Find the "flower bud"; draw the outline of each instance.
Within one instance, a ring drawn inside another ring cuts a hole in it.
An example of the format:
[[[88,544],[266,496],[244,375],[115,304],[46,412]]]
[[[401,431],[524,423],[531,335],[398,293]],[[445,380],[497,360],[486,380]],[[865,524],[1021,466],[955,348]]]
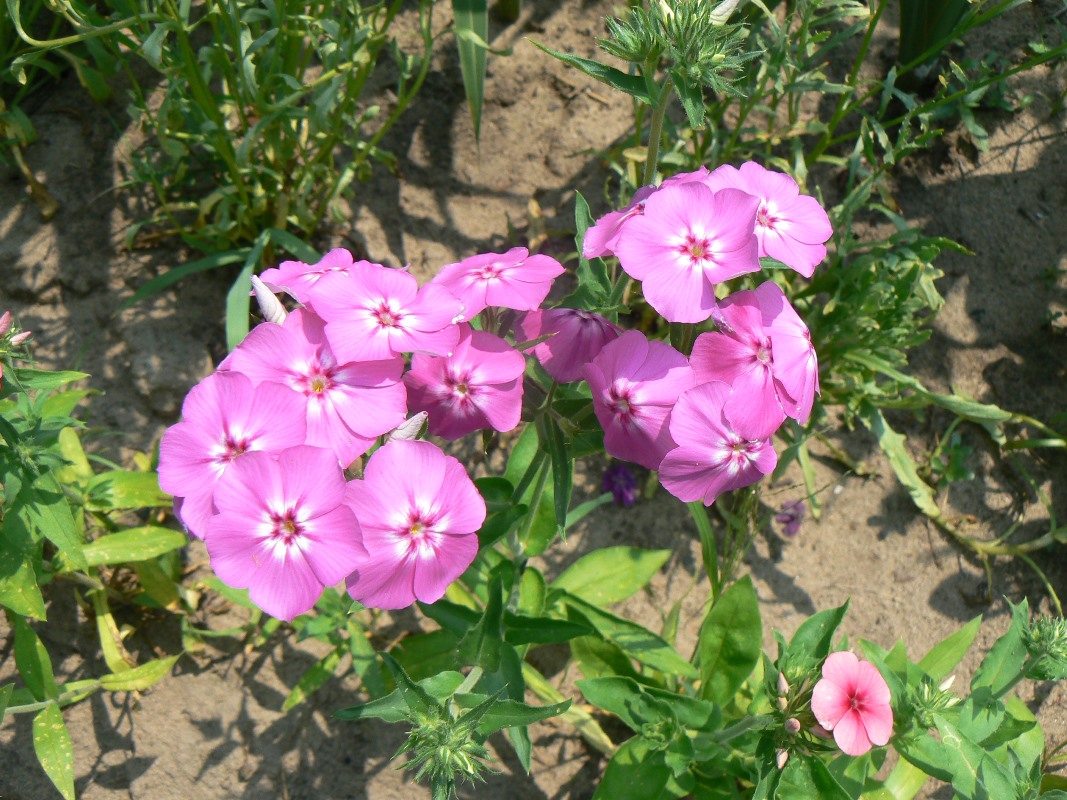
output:
[[[732,13],[737,8],[743,3],[743,0],[723,0],[711,13],[711,20],[713,25],[720,26],[725,24]]]
[[[0,315],[0,336],[6,335],[11,328],[12,323],[12,319],[10,311],[5,311],[1,317]]]
[[[284,307],[273,292],[263,283],[258,276],[252,275],[251,280],[252,287],[264,320],[271,323],[282,324],[286,318],[287,313]]]
[[[789,694],[791,688],[783,673],[780,672],[777,681],[778,694],[784,696]]]
[[[822,726],[817,723],[809,728],[811,733],[818,738],[826,740],[832,739],[832,735]]]
[[[11,337],[10,342],[11,346],[19,346],[32,336],[32,331],[23,331]]]
[[[799,732],[801,728],[801,723],[796,717],[790,717],[785,721],[784,726],[786,732],[791,736],[796,736]]]
[[[776,752],[776,764],[779,769],[784,769],[789,757],[789,751],[785,749],[778,749]]]
[[[424,411],[420,411],[403,422],[388,435],[386,443],[394,441],[406,441],[415,440],[420,432],[428,417],[428,413]]]

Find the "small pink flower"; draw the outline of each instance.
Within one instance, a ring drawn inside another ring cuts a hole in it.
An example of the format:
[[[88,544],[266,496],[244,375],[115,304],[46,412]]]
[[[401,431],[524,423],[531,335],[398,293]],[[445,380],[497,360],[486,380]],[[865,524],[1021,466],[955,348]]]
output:
[[[710,174],[705,182],[715,191],[730,188],[739,189],[759,198],[755,232],[759,242],[759,255],[772,257],[786,264],[805,277],[811,277],[816,267],[826,256],[825,242],[832,236],[832,229],[826,212],[814,197],[799,194],[799,187],[789,175],[768,170],[754,162],[747,162],[737,169],[729,165],[720,166]]]
[[[310,291],[323,276],[332,273],[347,275],[371,263],[366,261],[354,262],[352,255],[347,249],[337,248],[326,253],[316,264],[312,265],[297,261],[284,261],[276,268],[267,269],[259,276],[261,281],[273,291],[287,293],[301,303],[308,304]]]
[[[584,366],[592,360],[604,346],[620,336],[623,330],[600,315],[585,310],[559,307],[554,309],[533,311],[525,315],[519,324],[519,331],[525,340],[530,341],[552,334],[550,338],[533,347],[531,351],[552,378],[561,383],[576,381],[582,379]]]
[[[481,254],[444,266],[431,282],[443,286],[465,305],[463,320],[470,320],[488,306],[521,310],[532,310],[538,308],[548,294],[554,279],[565,271],[561,264],[551,257],[539,254],[531,255],[526,247],[515,247],[502,254]]]
[[[306,444],[332,449],[342,465],[347,465],[369,449],[377,437],[392,430],[403,422],[407,411],[405,387],[401,380],[404,365],[402,357],[396,356],[370,361],[339,363],[325,338],[323,321],[308,309],[297,309],[280,324],[263,323],[257,326],[219,367],[246,374],[256,385],[269,382],[287,385],[304,402],[307,425]]]
[[[738,291],[721,301],[715,319],[721,331],[700,334],[694,344],[691,361],[698,381],[724,381],[734,389],[724,412],[739,432],[753,439],[769,437],[787,416],[806,423],[818,385],[817,362],[807,329],[778,286],[768,281],[754,291]]]
[[[628,331],[603,348],[598,356],[585,367],[585,375],[591,391],[595,412],[605,433],[605,449],[610,455],[657,470],[663,458],[675,445],[668,428],[668,418],[680,394],[694,384],[692,371],[685,356],[664,342],[647,340],[639,331]]]
[[[299,396],[281,383],[265,383],[255,386],[249,378],[237,372],[216,372],[203,380],[188,393],[182,407],[183,419],[165,432],[160,445],[159,480],[161,489],[183,500],[176,505],[179,518],[193,535],[203,538],[210,517],[214,514],[213,495],[216,484],[223,474],[247,452],[260,450],[274,453],[304,443],[306,432],[304,404]]]
[[[813,690],[811,704],[812,711],[821,726],[832,732],[836,743],[844,753],[857,757],[868,752],[872,747],[885,745],[893,733],[893,717],[890,691],[883,677],[871,663],[859,660],[852,652],[843,651],[832,653],[826,658],[822,670],[823,678],[817,682]]]
[[[326,336],[335,355],[341,363],[386,359],[398,354],[420,351],[442,356],[450,353],[458,340],[459,333],[454,323],[463,313],[462,303],[440,285],[430,284],[420,289],[415,278],[405,271],[377,265],[367,265],[356,273],[345,275],[335,273],[327,274],[312,287],[309,296],[314,309],[326,322]]]
[[[754,227],[758,200],[736,188],[714,192],[698,180],[664,186],[645,201],[644,213],[629,220],[618,238],[616,253],[623,268],[631,277],[641,281],[645,298],[653,308],[671,322],[700,322],[709,318],[716,306],[715,287],[718,283],[760,269]]]
[[[724,492],[753,484],[774,470],[778,459],[769,439],[749,440],[738,434],[732,427],[724,409],[730,396],[730,388],[722,382],[714,381],[699,385],[682,393],[672,411],[669,424],[671,436],[679,445],[664,457],[659,469],[662,485],[672,494],[685,502],[700,500],[709,507]]]
[[[404,608],[417,601],[435,603],[472,563],[479,549],[477,533],[486,517],[486,505],[460,462],[426,441],[393,441],[374,452],[367,465],[363,480],[349,482],[345,500],[359,521],[367,554],[359,559],[355,570],[347,579],[349,595],[366,606],[384,609]]]
[[[647,198],[664,187],[686,182],[706,181],[709,172],[706,167],[701,166],[698,170],[687,173],[680,173],[665,180],[658,186],[646,186],[638,188],[626,209],[609,212],[597,219],[596,223],[587,229],[583,242],[583,258],[592,258],[615,254],[615,247],[627,222],[636,216],[643,214]]]
[[[476,430],[489,429],[508,432],[519,423],[523,393],[522,378],[525,368],[525,357],[501,338],[483,331],[473,331],[468,324],[460,324],[460,340],[449,358],[415,354],[412,359],[412,369],[403,377],[409,393],[409,404],[412,410],[429,412],[429,432],[449,439],[457,439]]]
[[[352,511],[344,504],[346,485],[342,471],[331,451],[303,445],[283,451],[277,458],[263,452],[251,453],[235,462],[219,482],[214,494],[219,513],[210,519],[205,541],[213,569],[223,582],[237,588],[248,588],[251,601],[270,615],[289,621],[312,608],[326,586],[337,584],[356,568],[358,561],[366,555],[359,526]]]

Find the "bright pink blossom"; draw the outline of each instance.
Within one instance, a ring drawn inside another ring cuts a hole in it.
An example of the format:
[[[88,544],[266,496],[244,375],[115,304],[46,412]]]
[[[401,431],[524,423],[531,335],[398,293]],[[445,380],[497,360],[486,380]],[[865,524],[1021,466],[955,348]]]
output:
[[[314,265],[298,261],[284,261],[278,267],[265,270],[259,277],[272,291],[287,293],[301,303],[307,304],[309,300],[310,290],[325,274],[336,273],[346,275],[365,266],[369,266],[371,262],[363,261],[355,262],[351,253],[342,247],[328,252]]]
[[[273,453],[304,443],[306,432],[304,405],[300,397],[285,386],[275,383],[263,383],[256,387],[247,376],[234,372],[216,372],[203,380],[188,393],[182,407],[183,419],[165,432],[160,445],[159,478],[161,489],[183,500],[177,505],[179,518],[193,535],[203,538],[210,517],[214,514],[213,495],[216,483],[227,470],[248,451],[265,451]]]
[[[277,458],[265,453],[250,453],[236,461],[220,480],[214,494],[219,513],[210,519],[205,541],[213,569],[223,582],[236,588],[248,588],[251,601],[272,616],[289,621],[312,608],[326,586],[337,584],[354,570],[366,553],[357,519],[344,502],[346,487],[343,473],[332,451],[303,445],[282,451]]]
[[[725,407],[725,413],[739,432],[753,439],[767,438],[778,428],[787,415],[806,423],[818,387],[817,362],[807,329],[778,286],[767,281],[754,291],[738,291],[721,301],[716,317],[720,331],[701,334],[694,344],[691,360],[698,382],[721,381],[729,384],[734,390]]]
[[[886,682],[877,669],[870,662],[860,661],[851,651],[833,652],[826,658],[822,670],[823,677],[814,686],[811,702],[812,711],[820,725],[833,733],[834,740],[843,752],[853,757],[867,753],[873,746],[884,746],[889,740],[893,731],[893,717],[890,691]]]
[[[676,445],[668,430],[668,418],[680,394],[694,384],[692,371],[685,356],[664,342],[647,340],[639,331],[628,331],[603,348],[596,358],[585,367],[584,373],[591,391],[595,412],[605,433],[605,449],[610,455],[657,470],[663,458]]]
[[[327,274],[313,286],[310,292],[311,302],[316,311],[326,322],[326,336],[337,359],[342,363],[386,359],[400,353],[421,352],[443,355],[450,353],[458,340],[459,333],[454,323],[462,314],[463,304],[440,285],[432,284],[419,288],[415,277],[405,271],[377,265],[370,265],[350,275]]]
[[[384,609],[405,608],[417,600],[431,604],[443,596],[447,587],[471,565],[479,549],[477,533],[486,517],[486,505],[460,462],[426,441],[393,441],[374,452],[367,465],[363,480],[351,481],[345,499],[361,524],[367,555],[361,558],[347,581],[350,596],[367,606]]]
[[[730,188],[739,189],[759,198],[755,232],[759,242],[759,255],[774,258],[784,263],[805,277],[811,277],[816,267],[826,256],[825,242],[832,236],[832,229],[826,212],[814,197],[799,194],[799,187],[789,175],[768,170],[754,162],[747,162],[737,169],[729,165],[720,166],[709,175],[705,182],[715,191]]]
[[[755,483],[775,469],[777,458],[769,439],[752,440],[744,438],[735,431],[725,413],[724,408],[730,395],[730,388],[724,383],[713,381],[689,389],[681,394],[671,414],[669,424],[671,436],[680,445],[667,453],[659,468],[661,482],[669,492],[685,502],[700,500],[708,507],[724,492]]]
[[[596,223],[588,228],[583,239],[583,255],[586,259],[608,255],[613,255],[619,238],[627,222],[636,216],[643,214],[646,199],[664,187],[682,183],[706,180],[709,173],[706,167],[701,166],[698,170],[687,173],[680,173],[665,180],[658,186],[646,186],[638,188],[626,209],[609,212],[597,219]]]
[[[583,376],[584,366],[592,360],[606,344],[618,338],[623,330],[601,316],[585,310],[559,307],[554,309],[533,311],[525,315],[519,324],[519,331],[525,340],[531,341],[547,335],[552,337],[533,347],[531,351],[552,378],[562,383],[580,380]]]
[[[272,382],[286,385],[296,392],[306,406],[307,444],[332,449],[344,467],[369,449],[377,437],[390,431],[402,423],[406,415],[406,390],[401,380],[404,364],[402,357],[394,356],[372,361],[338,363],[324,335],[324,322],[309,309],[297,309],[281,324],[259,324],[219,367],[246,374],[255,384]]]
[[[532,310],[538,308],[548,294],[554,279],[566,271],[556,259],[540,254],[530,255],[527,248],[515,247],[502,254],[481,254],[444,266],[431,282],[444,287],[464,304],[463,320],[470,320],[488,306],[521,310]]]
[[[699,322],[709,318],[716,306],[715,287],[718,283],[760,269],[754,232],[757,199],[735,188],[713,193],[703,182],[691,181],[663,187],[645,201],[644,213],[629,220],[618,238],[615,251],[624,270],[632,277],[641,281],[645,300],[670,322]]]
[[[409,403],[412,410],[429,412],[429,432],[450,439],[457,439],[476,430],[491,429],[508,432],[519,423],[523,393],[522,378],[525,368],[524,356],[502,339],[490,333],[472,330],[468,324],[461,324],[459,340],[451,357],[440,357],[417,354],[412,357],[412,369],[403,377],[409,393]]]

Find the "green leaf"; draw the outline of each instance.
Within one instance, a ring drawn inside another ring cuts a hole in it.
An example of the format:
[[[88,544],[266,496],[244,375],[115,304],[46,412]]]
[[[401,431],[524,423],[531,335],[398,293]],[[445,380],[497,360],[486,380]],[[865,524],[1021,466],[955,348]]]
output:
[[[696,652],[702,681],[701,696],[722,706],[728,703],[759,662],[762,651],[762,627],[757,596],[750,577],[746,575],[727,589],[710,610],[701,627]]]
[[[221,253],[216,253],[201,259],[186,263],[172,269],[146,282],[127,300],[120,307],[117,313],[121,312],[133,307],[142,300],[164,290],[184,278],[196,273],[244,261],[248,255],[250,248],[242,248]]]
[[[24,390],[36,390],[40,391],[56,389],[67,384],[88,378],[89,374],[73,371],[51,371],[21,367],[14,371],[17,382]],[[5,372],[4,380],[7,381],[12,378]]]
[[[326,654],[326,655],[305,672],[283,703],[282,711],[287,712],[297,705],[319,688],[333,675],[341,659],[341,655],[348,648],[343,645]]]
[[[480,125],[483,103],[487,56],[485,43],[488,39],[488,0],[452,0],[461,71],[476,141],[480,139]],[[461,35],[465,32],[472,36]]]
[[[0,604],[21,616],[44,620],[46,616],[46,610],[34,567],[34,548],[32,540],[21,519],[14,514],[8,514],[4,519],[0,534]]]
[[[577,637],[570,642],[571,653],[584,677],[591,678],[618,676],[625,676],[637,679],[641,676],[634,667],[632,661],[617,645],[595,636]]]
[[[517,497],[512,498],[515,503],[530,507],[528,513],[534,515],[532,520],[520,522],[521,544],[526,555],[530,557],[542,554],[556,535],[555,505],[550,474],[544,475],[543,470],[551,471],[550,465],[545,462],[536,425],[527,425],[515,443],[509,455],[504,477],[516,488]],[[538,485],[542,486],[542,493],[535,505],[534,496]]]
[[[455,667],[457,663],[456,650],[459,639],[455,634],[444,630],[439,630],[428,633],[407,636],[391,653],[414,680],[419,680]]]
[[[625,545],[597,550],[583,556],[565,570],[550,586],[554,589],[562,589],[594,605],[608,606],[625,600],[647,584],[670,557],[671,550],[646,550]]]
[[[615,676],[577,680],[577,685],[585,697],[591,704],[620,718],[626,725],[639,734],[645,726],[655,726],[661,723],[667,723],[671,726],[676,726],[676,720],[669,706],[646,693],[641,685],[631,678]]]
[[[111,565],[148,560],[183,547],[189,542],[184,533],[158,526],[143,526],[105,535],[86,545],[84,551],[86,562],[89,566]]]
[[[860,407],[859,415],[864,424],[875,434],[898,479],[902,483],[916,505],[921,511],[932,519],[940,519],[941,511],[936,502],[934,491],[918,474],[915,462],[904,446],[905,437],[897,433],[891,428],[878,408],[864,401]]]
[[[259,263],[264,249],[270,237],[269,229],[259,235],[246,258],[241,271],[228,292],[226,300],[226,333],[228,350],[233,350],[245,337],[249,331],[249,299],[251,292],[251,277]]]
[[[553,589],[550,596],[552,602],[561,601],[567,607],[569,620],[592,625],[603,638],[617,646],[630,657],[643,664],[661,672],[688,677],[696,677],[698,673],[692,665],[684,659],[663,639],[637,623],[611,614],[561,589]]]
[[[364,704],[336,711],[333,716],[345,720],[356,720],[373,718],[396,724],[409,718],[409,707],[402,692],[399,688],[388,695]],[[444,671],[433,677],[419,681],[418,685],[428,697],[438,700],[444,700],[453,694],[465,680],[461,673],[453,671]]]
[[[545,608],[546,594],[545,579],[540,571],[534,567],[528,565],[522,573],[517,611],[521,615],[540,617]]]
[[[553,497],[557,534],[562,536],[567,529],[569,508],[573,485],[573,475],[574,459],[557,421],[551,415],[538,418],[542,428],[542,438],[546,445],[550,459],[553,484]]]
[[[779,800],[811,800],[815,798],[822,800],[849,800],[849,796],[818,757],[810,756],[802,756],[797,753],[792,753],[782,773],[775,796]]]
[[[170,508],[174,499],[160,489],[157,474],[152,472],[113,470],[96,475],[88,484],[88,502],[91,509],[104,512],[116,510],[151,508]]]
[[[14,638],[14,646],[16,665],[20,675],[36,701],[57,698],[58,691],[49,654],[35,631],[20,615],[8,615],[10,620],[13,616]]]
[[[486,737],[501,729],[527,725],[562,714],[570,708],[572,702],[568,700],[556,704],[540,707],[509,699],[497,699],[488,710],[484,712],[478,722],[476,729],[479,737]],[[488,696],[480,694],[457,694],[454,699],[461,708],[474,708],[488,700]]]
[[[996,641],[972,677],[971,686],[972,692],[981,687],[988,687],[995,696],[1000,697],[1016,685],[1023,675],[1023,668],[1027,659],[1027,652],[1023,638],[1029,623],[1028,603],[1025,597],[1019,605],[1010,605],[1012,612],[1012,621],[1008,631]]]
[[[34,749],[42,768],[60,793],[67,800],[75,800],[72,740],[58,705],[50,704],[35,715],[33,722],[33,739]]]
[[[583,624],[545,617],[532,617],[512,614],[508,611],[505,615],[505,640],[511,645],[560,643],[568,641],[577,637],[586,636],[594,632],[592,628]]]
[[[148,688],[153,685],[168,674],[180,656],[179,655],[151,661],[137,667],[104,676],[99,680],[102,688],[112,691],[140,691]]]
[[[789,644],[789,653],[793,656],[801,656],[819,661],[826,657],[830,650],[834,634],[846,615],[849,605],[849,600],[841,606],[816,613],[802,623],[792,637]]]
[[[639,737],[634,737],[621,745],[610,760],[592,800],[647,800],[663,798],[665,789],[672,776],[672,771],[667,765],[662,751],[654,751]]]
[[[316,249],[297,237],[285,230],[277,228],[270,228],[267,232],[271,242],[280,246],[301,261],[312,264],[318,262],[322,256]]]
[[[681,101],[689,121],[691,128],[698,129],[703,127],[706,109],[701,85],[687,79],[680,69],[670,70],[673,85]]]
[[[924,657],[918,662],[918,666],[924,671],[936,682],[944,680],[960,662],[971,646],[979,630],[982,620],[980,615],[930,649]]]
[[[596,61],[553,50],[537,43],[531,42],[538,48],[568,65],[578,69],[582,72],[618,90],[637,98],[648,105],[653,105],[653,99],[649,93],[646,83],[643,78],[625,73],[619,70]]]
[[[458,642],[456,656],[467,664],[480,666],[488,673],[496,672],[500,665],[500,654],[504,639],[502,595],[503,591],[502,580],[495,574],[489,585],[488,601],[481,619]]]
[[[580,192],[576,192],[575,211],[576,235],[575,239],[579,260],[576,271],[577,287],[564,301],[565,306],[590,309],[602,309],[607,305],[612,287],[606,264],[601,258],[587,259],[582,255],[586,231],[594,223],[588,203]]]
[[[67,499],[51,474],[46,473],[40,476],[32,487],[23,491],[17,504],[18,512],[23,518],[28,528],[49,539],[75,569],[86,569],[82,539]]]

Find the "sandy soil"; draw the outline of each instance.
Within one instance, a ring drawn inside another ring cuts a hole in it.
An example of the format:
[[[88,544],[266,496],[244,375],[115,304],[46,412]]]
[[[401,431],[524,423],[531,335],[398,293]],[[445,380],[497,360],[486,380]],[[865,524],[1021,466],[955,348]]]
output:
[[[135,211],[115,189],[130,136],[120,105],[90,107],[70,80],[32,111],[41,139],[26,155],[64,207],[54,220],[44,224],[14,177],[0,185],[0,297],[34,333],[43,365],[87,370],[100,391],[87,414],[99,447],[120,455],[150,447],[177,417],[184,392],[221,358],[224,293],[232,274],[207,274],[122,313],[118,307],[143,281],[189,257],[177,248],[127,252],[121,243]],[[606,171],[592,152],[611,146],[629,127],[629,103],[531,47],[524,36],[590,57],[611,2],[559,0],[528,4],[518,24],[493,29],[494,45],[516,47],[512,57],[491,60],[480,149],[475,144],[452,49],[442,48],[421,101],[388,140],[400,157],[400,176],[380,175],[360,188],[347,226],[316,245],[353,247],[386,264],[411,263],[420,277],[472,252],[502,246],[508,221],[521,226],[533,197],[549,230],[569,227],[576,187],[602,212]],[[957,391],[1044,419],[1063,411],[1067,339],[1049,316],[1067,309],[1067,211],[1065,115],[1051,110],[1064,89],[1064,74],[1041,70],[1012,82],[1036,100],[1020,114],[981,113],[991,135],[989,152],[977,152],[962,132],[950,130],[932,151],[915,157],[897,177],[896,196],[902,215],[968,246],[975,256],[943,256],[945,308],[934,323],[935,337],[913,357],[914,369],[932,388]],[[77,786],[85,800],[237,798],[428,798],[388,761],[404,738],[400,727],[335,722],[330,712],[355,702],[353,684],[335,679],[290,715],[279,713],[287,692],[321,652],[279,637],[260,650],[244,654],[234,641],[180,660],[173,674],[148,692],[95,697],[64,712],[74,738]],[[763,605],[765,629],[790,633],[807,614],[853,599],[844,630],[887,646],[904,637],[915,656],[979,613],[987,619],[961,679],[1008,622],[1004,596],[1049,609],[1040,584],[1021,562],[996,562],[990,597],[981,565],[952,545],[917,513],[868,434],[834,429],[832,441],[872,469],[875,477],[859,478],[823,453],[817,459],[825,506],[820,521],[807,520],[796,538],[765,530],[747,560]],[[671,549],[669,567],[619,611],[656,629],[664,609],[683,597],[680,650],[693,647],[705,590],[695,532],[684,507],[662,492],[629,511],[605,507],[543,559],[550,576],[596,546],[623,544]],[[961,428],[975,478],[952,485],[940,500],[974,537],[992,538],[1020,520],[1020,536],[1047,530],[1049,516],[1016,467],[994,458],[979,429]],[[534,772],[528,778],[503,745],[501,769],[476,796],[516,798],[588,798],[604,762],[567,728],[551,722],[534,727]],[[103,673],[92,627],[71,601],[57,599],[42,631],[63,680]],[[55,796],[32,754],[29,718],[21,717],[0,726],[0,798],[34,800]],[[1019,58],[1029,37],[1047,23],[1052,4],[1037,3],[977,38],[972,48]],[[1067,738],[1067,688],[1023,685],[1022,695],[1043,721],[1051,742]],[[1061,519],[1066,513],[1064,456],[1047,455],[1024,461]],[[923,419],[893,418],[915,444],[931,444],[948,420],[932,412]],[[172,653],[180,648],[175,620],[158,620],[143,645]],[[1062,598],[1067,596],[1067,574],[1062,546],[1039,559]],[[766,502],[775,507],[802,495],[794,475],[765,491]],[[0,684],[14,674],[9,631],[0,622]],[[549,651],[538,663],[564,687],[574,678]],[[234,624],[240,613],[212,607],[212,627]],[[595,483],[600,465],[588,466],[586,485]]]

